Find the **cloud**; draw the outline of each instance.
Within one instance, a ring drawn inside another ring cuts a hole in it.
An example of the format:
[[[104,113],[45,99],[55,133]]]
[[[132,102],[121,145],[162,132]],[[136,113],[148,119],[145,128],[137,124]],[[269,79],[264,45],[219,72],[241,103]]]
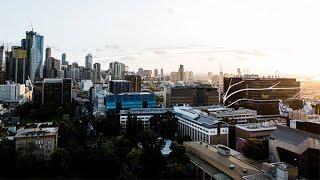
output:
[[[167,54],[168,52],[164,50],[156,50],[152,52],[155,54]]]
[[[107,49],[119,49],[119,46],[116,44],[106,44],[104,47]]]

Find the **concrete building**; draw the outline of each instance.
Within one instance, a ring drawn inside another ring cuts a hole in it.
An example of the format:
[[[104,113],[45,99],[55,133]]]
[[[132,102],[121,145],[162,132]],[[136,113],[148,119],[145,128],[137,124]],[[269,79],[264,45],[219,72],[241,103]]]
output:
[[[155,115],[162,116],[169,111],[169,112],[173,112],[173,109],[171,108],[132,108],[129,110],[120,110],[120,122],[121,128],[126,128],[126,123],[128,118],[128,114],[137,117],[137,120],[141,121],[144,127],[145,128],[149,128],[150,124],[150,118],[154,116]]]
[[[39,123],[34,125],[36,126],[32,128],[22,128],[18,130],[16,135],[15,136],[15,143],[16,151],[25,146],[29,143],[35,144],[36,148],[36,149],[33,153],[35,154],[37,158],[42,160],[42,159],[46,160],[50,159],[50,155],[57,149],[58,137],[58,127],[41,127],[41,126],[46,123]]]
[[[5,72],[6,70],[6,55],[5,51],[6,51],[4,46],[0,46],[0,71]]]
[[[201,141],[205,142],[209,144],[223,144],[228,146],[228,134],[229,132],[227,123],[221,122],[216,119],[206,115],[200,111],[194,109],[190,107],[176,106],[178,107],[174,107],[174,110],[178,119],[178,129],[179,133],[183,136],[188,136],[194,141]]]
[[[271,123],[250,123],[246,124],[240,124],[236,125],[236,136],[237,138],[241,138],[246,140],[250,138],[262,139],[265,138],[269,137],[276,129],[276,124]]]
[[[217,104],[219,103],[219,96],[218,89],[213,87],[191,86],[179,86],[181,87],[175,86],[177,87],[169,87],[165,88],[165,94],[164,103],[167,108],[179,105],[201,106],[207,106]]]
[[[39,81],[34,83],[33,95],[34,99],[33,98],[33,103],[38,105],[45,104],[49,104],[62,105],[72,101],[72,81],[70,78],[58,79],[50,79],[46,78],[42,81]]]
[[[271,135],[269,139],[269,159],[273,162],[277,162],[282,161],[290,164],[299,168],[299,176],[306,178],[313,179],[319,179],[320,177],[319,171],[320,167],[320,134],[317,134],[299,129],[295,129],[283,126],[277,126],[277,128]]]
[[[200,107],[196,107],[196,108],[209,114],[209,115],[214,117],[218,119],[219,120],[229,119],[230,120],[235,120],[236,124],[240,124],[247,123],[249,120],[258,118],[257,117],[257,111],[248,109],[240,109],[236,110],[232,108],[228,108],[224,106],[217,105],[215,106],[210,106]]]
[[[141,89],[142,79],[140,75],[125,75],[125,80],[130,81],[131,83],[131,88],[130,92],[141,92]]]
[[[184,69],[183,65],[180,65],[178,72],[178,81],[184,81],[185,79]]]
[[[131,91],[131,83],[130,81],[122,80],[111,80],[109,83],[109,91],[114,94],[127,93]]]
[[[187,154],[190,158],[190,160],[196,167],[196,173],[197,179],[224,179],[228,180],[234,179],[239,180],[243,180],[245,176],[257,176],[262,174],[256,166],[250,165],[244,160],[237,157],[241,154],[225,146],[217,145],[213,146],[209,144],[204,142],[200,142],[196,141],[197,142],[184,142],[183,146],[184,145],[186,149]],[[269,178],[260,178],[266,180]]]
[[[93,87],[93,84],[92,80],[81,80],[80,82],[80,86],[79,86],[81,91],[89,91],[90,88]]]
[[[13,46],[12,49],[12,55],[11,59],[12,65],[11,73],[12,77],[9,79],[11,79],[15,82],[20,84],[24,84],[26,80],[26,67],[27,55],[27,51],[21,47]]]

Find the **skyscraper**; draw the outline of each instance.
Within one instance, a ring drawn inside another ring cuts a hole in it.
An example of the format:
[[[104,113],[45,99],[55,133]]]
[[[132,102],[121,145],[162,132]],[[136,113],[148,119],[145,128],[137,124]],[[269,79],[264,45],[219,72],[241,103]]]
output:
[[[162,67],[160,70],[160,75],[163,76],[164,76],[164,71]]]
[[[43,58],[43,51],[44,37],[40,35],[33,31],[27,31],[26,34],[26,39],[22,39],[21,46],[27,50],[27,54],[26,71],[26,79],[28,76],[33,83],[37,78],[42,78],[43,76],[43,70],[42,66]]]
[[[6,67],[6,56],[4,55],[6,55],[5,51],[5,47],[4,46],[0,46],[0,71],[5,71]]]
[[[26,69],[26,65],[27,51],[24,49],[20,47],[12,47],[12,59],[11,59],[13,67],[12,65],[12,81],[13,79],[16,83],[23,84],[24,84],[26,79],[25,74]]]
[[[92,56],[93,55],[89,54],[85,57],[85,68],[88,69],[92,69]]]
[[[67,65],[68,63],[66,57],[67,59],[66,54],[67,53],[63,53],[62,56],[62,60],[61,58],[62,62],[62,65]]]
[[[50,76],[51,64],[52,64],[51,61],[50,56],[51,58],[51,48],[46,48],[45,53],[46,51],[45,56],[44,71],[44,77],[47,78]]]
[[[96,69],[97,76],[95,77],[94,78],[99,80],[101,75],[101,64],[100,63],[96,63],[93,65],[94,69],[95,71]]]
[[[111,71],[111,76],[112,80],[122,80],[124,79],[125,69],[125,64],[118,62],[114,61],[116,62],[111,62],[109,65],[110,73]]]
[[[183,65],[180,65],[178,73],[178,81],[184,81],[184,69]]]

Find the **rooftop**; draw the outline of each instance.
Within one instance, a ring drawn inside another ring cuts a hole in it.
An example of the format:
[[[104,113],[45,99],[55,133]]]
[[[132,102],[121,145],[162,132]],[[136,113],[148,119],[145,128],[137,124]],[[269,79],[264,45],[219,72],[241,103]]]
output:
[[[120,114],[128,114],[130,111],[130,114],[161,114],[166,112],[169,111],[173,112],[173,108],[132,108],[129,110],[120,110]]]
[[[255,123],[241,124],[237,124],[236,127],[243,130],[252,132],[261,131],[266,131],[275,130],[277,128],[276,125],[276,124],[264,122],[265,123]]]
[[[30,137],[45,136],[56,135],[58,131],[58,127],[48,127],[46,128],[30,128],[26,129],[22,128],[18,130],[16,136],[15,134],[15,138]]]

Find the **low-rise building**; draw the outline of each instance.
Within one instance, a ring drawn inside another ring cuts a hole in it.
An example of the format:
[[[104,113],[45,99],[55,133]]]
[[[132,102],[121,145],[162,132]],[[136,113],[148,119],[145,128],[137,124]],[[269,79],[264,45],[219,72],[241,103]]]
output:
[[[126,128],[126,124],[128,117],[129,113],[132,117],[133,116],[137,117],[137,120],[141,121],[144,127],[144,128],[148,128],[150,125],[150,118],[156,115],[162,116],[169,111],[169,112],[173,112],[173,109],[171,108],[133,108],[129,110],[120,110],[120,124],[122,128]]]
[[[236,137],[239,138],[247,139],[252,138],[256,138],[260,139],[265,138],[270,136],[275,129],[276,131],[276,124],[274,123],[269,122],[265,122],[263,123],[256,123],[240,124],[236,125]]]
[[[198,110],[194,109],[190,107],[180,106],[175,106],[174,110],[178,119],[178,129],[179,133],[183,136],[189,136],[192,140],[197,141],[201,141],[206,142],[209,144],[221,144],[228,145],[228,135],[229,131],[227,123],[219,121],[215,118],[211,117],[204,113]]]
[[[250,120],[253,119],[257,119],[257,112],[256,110],[246,109],[238,109],[230,108],[223,106],[222,106],[216,105],[218,106],[213,106],[199,107],[199,109],[218,119],[219,120],[229,119],[230,120],[235,120],[236,124],[241,124],[246,123]]]
[[[289,127],[283,126],[277,126],[277,129],[273,132],[269,138],[269,157],[270,161],[275,162],[283,161],[299,168],[299,176],[306,178],[315,179],[319,179],[320,177],[319,171],[320,165],[320,135],[314,133],[299,129],[294,129]]]
[[[15,141],[16,149],[18,150],[23,147],[30,143],[34,144],[36,146],[36,150],[33,152],[39,160],[40,159],[49,159],[51,154],[52,154],[57,147],[58,137],[58,127],[40,127],[44,124],[43,123],[42,123],[35,124],[35,127],[26,128],[22,128],[18,130],[16,135],[15,136]]]

